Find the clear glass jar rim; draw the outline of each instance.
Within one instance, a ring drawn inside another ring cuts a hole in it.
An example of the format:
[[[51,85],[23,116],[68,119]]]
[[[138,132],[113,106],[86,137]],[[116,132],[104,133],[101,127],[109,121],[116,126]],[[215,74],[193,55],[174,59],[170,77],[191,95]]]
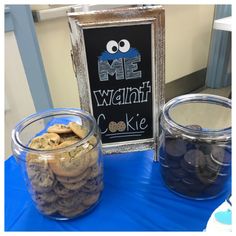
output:
[[[211,138],[217,137],[218,139],[219,137],[231,139],[231,127],[223,128],[225,129],[209,130],[196,130],[185,127],[181,125],[176,122],[171,118],[169,113],[171,109],[177,106],[177,105],[190,103],[195,102],[201,102],[205,103],[214,104],[230,108],[231,110],[231,100],[227,98],[221,96],[209,94],[185,94],[187,95],[182,95],[174,98],[169,101],[163,106],[163,110],[162,114],[165,121],[166,122],[170,125],[170,127],[175,129],[188,135],[189,137],[194,136],[201,136],[206,137],[211,136]]]
[[[87,142],[95,133],[96,127],[96,121],[94,117],[89,113],[85,111],[78,108],[52,108],[54,109],[49,109],[41,112],[35,113],[25,118],[18,122],[12,132],[12,140],[17,149],[21,151],[29,152],[33,154],[49,154],[58,153],[62,152],[69,151],[75,147],[80,146],[81,146]],[[92,124],[92,126],[87,135],[85,138],[67,147],[59,148],[60,149],[46,150],[38,150],[30,148],[23,144],[20,139],[20,132],[26,127],[32,123],[41,119],[46,118],[52,116],[59,116],[57,115],[62,115],[81,116],[90,120]]]

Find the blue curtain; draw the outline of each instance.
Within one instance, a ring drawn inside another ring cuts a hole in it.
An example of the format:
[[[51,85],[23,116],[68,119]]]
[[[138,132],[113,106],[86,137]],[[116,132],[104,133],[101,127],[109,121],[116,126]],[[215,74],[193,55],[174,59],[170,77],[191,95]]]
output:
[[[213,29],[212,31],[210,48],[209,55],[207,70],[206,79],[206,87],[215,88],[219,88],[229,86],[231,83],[231,32]],[[214,20],[229,16],[231,16],[231,5],[216,5],[215,10]]]

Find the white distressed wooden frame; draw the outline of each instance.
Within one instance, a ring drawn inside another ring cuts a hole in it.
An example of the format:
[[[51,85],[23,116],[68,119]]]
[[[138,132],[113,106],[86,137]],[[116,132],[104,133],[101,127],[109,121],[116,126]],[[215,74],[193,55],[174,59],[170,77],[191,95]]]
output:
[[[89,78],[83,30],[90,28],[106,27],[135,25],[142,24],[151,24],[152,72],[152,89],[153,111],[153,137],[148,139],[120,142],[116,142],[103,144],[103,151],[105,154],[112,153],[120,153],[132,151],[138,151],[150,149],[155,149],[154,160],[157,160],[157,153],[156,151],[159,145],[159,118],[161,110],[164,104],[165,66],[164,68],[165,58],[165,52],[164,45],[165,39],[164,35],[165,23],[165,18],[164,9],[160,6],[148,6],[144,7],[138,7],[114,9],[86,12],[80,13],[76,12],[68,13],[71,40],[72,44],[72,56],[75,73],[78,81],[78,85],[81,103],[81,108],[93,114],[93,110],[90,91]]]

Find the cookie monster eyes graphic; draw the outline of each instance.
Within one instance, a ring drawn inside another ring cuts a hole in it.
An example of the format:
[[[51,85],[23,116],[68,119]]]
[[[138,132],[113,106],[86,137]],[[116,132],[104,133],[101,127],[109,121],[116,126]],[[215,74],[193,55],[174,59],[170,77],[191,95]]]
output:
[[[116,53],[119,49],[119,51],[124,53],[128,51],[130,48],[130,44],[128,40],[124,39],[122,40],[118,43],[116,41],[112,40],[108,42],[106,46],[107,52],[111,53],[112,54]]]
[[[140,54],[137,49],[133,48],[130,47],[130,44],[128,40],[124,39],[123,39],[118,42],[118,43],[114,40],[110,40],[106,45],[106,51],[105,51],[99,56],[99,60],[101,61],[112,60],[122,58],[130,58],[135,57],[140,55]]]

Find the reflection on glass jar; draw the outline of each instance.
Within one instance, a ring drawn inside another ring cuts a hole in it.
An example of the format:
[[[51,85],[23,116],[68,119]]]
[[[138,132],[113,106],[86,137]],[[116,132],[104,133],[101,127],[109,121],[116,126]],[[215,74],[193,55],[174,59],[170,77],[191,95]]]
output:
[[[29,116],[17,124],[12,133],[12,147],[13,153],[20,166],[23,171],[27,186],[36,207],[41,213],[55,219],[68,219],[76,217],[86,213],[95,207],[100,199],[103,188],[103,166],[100,133],[95,120],[91,115],[79,109],[52,109]]]
[[[204,199],[213,198],[221,194],[226,191],[230,191],[231,169],[231,100],[220,96],[201,94],[191,94],[177,97],[171,100],[164,106],[161,118],[161,130],[162,142],[159,153],[159,158],[161,169],[161,173],[164,181],[168,187],[176,193],[186,197],[197,199]]]

